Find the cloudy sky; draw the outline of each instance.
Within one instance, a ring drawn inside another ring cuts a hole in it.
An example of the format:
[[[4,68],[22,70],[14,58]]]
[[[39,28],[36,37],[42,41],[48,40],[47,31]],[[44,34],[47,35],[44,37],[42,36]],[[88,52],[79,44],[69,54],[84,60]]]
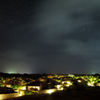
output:
[[[0,71],[3,72],[28,73],[100,73],[100,0],[0,0]]]

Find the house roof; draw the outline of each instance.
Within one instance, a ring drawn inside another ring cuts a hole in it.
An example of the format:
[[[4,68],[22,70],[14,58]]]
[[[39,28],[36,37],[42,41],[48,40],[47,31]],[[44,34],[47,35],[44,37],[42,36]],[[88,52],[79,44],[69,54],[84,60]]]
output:
[[[26,85],[29,86],[40,86],[40,82],[33,82],[29,84]]]
[[[5,85],[13,85],[10,83],[2,83]]]
[[[10,93],[14,93],[14,90],[11,88],[4,87],[0,87],[0,94]]]
[[[67,81],[72,80],[68,77],[64,77],[63,76],[62,81]]]
[[[77,80],[84,80],[82,78],[78,78]]]

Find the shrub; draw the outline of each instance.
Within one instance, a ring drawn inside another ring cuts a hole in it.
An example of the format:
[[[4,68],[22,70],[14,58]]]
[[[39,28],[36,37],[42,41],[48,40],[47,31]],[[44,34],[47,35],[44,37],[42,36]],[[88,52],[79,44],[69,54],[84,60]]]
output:
[[[4,87],[5,86],[1,83],[0,82],[0,87]]]
[[[25,91],[25,95],[32,95],[33,93],[29,91]]]
[[[16,89],[20,89],[18,90],[22,89],[23,86],[19,85],[11,85],[11,88]]]

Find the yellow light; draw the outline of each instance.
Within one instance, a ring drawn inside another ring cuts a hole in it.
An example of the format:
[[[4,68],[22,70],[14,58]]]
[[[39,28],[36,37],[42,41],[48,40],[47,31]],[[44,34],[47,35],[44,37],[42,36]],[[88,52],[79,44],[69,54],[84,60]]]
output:
[[[49,94],[53,93],[53,90],[48,90],[47,94],[48,93]]]
[[[60,90],[64,90],[63,86],[62,88],[58,89]]]
[[[0,100],[3,100],[4,99],[2,95],[0,95]]]
[[[40,87],[35,87],[39,90],[40,90]]]
[[[65,82],[62,82],[63,85]]]
[[[22,96],[22,94],[19,94],[19,96]]]
[[[11,87],[11,85],[6,85],[6,87]]]
[[[100,86],[100,83],[97,83],[96,86]]]
[[[68,87],[71,85],[66,85]]]
[[[67,80],[67,84],[70,84],[72,82],[68,81]]]
[[[19,96],[22,96],[22,92],[20,90]]]
[[[26,90],[26,86],[23,86],[21,90]]]
[[[19,90],[14,90],[15,92],[19,92]]]
[[[81,82],[81,80],[78,80],[78,82]]]
[[[60,87],[60,85],[57,85],[57,89],[61,88]]]
[[[63,90],[63,87],[61,85],[57,85],[57,89],[59,90]]]
[[[95,86],[93,85],[95,84],[91,83],[86,84],[89,86]]]

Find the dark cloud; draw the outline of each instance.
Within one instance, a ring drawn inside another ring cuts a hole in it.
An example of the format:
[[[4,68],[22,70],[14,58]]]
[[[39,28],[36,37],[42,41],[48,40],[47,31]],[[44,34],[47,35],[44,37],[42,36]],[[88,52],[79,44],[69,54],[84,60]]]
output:
[[[2,33],[0,41],[4,44],[1,44],[1,57],[2,61],[1,65],[3,66],[3,71],[6,71],[12,69],[20,72],[41,73],[87,73],[98,72],[99,67],[100,63],[99,64],[100,58],[100,42],[99,38],[100,36],[99,32],[100,32],[99,26],[100,20],[100,16],[99,12],[100,6],[100,1],[98,0],[74,0],[49,0],[45,0],[40,3],[36,3],[36,6],[32,7],[30,16],[19,18],[23,20],[20,24],[16,22],[17,23],[13,26],[7,26],[7,30],[2,30],[2,28],[1,27]],[[30,11],[30,7],[26,10]],[[22,69],[25,68],[25,70]]]

